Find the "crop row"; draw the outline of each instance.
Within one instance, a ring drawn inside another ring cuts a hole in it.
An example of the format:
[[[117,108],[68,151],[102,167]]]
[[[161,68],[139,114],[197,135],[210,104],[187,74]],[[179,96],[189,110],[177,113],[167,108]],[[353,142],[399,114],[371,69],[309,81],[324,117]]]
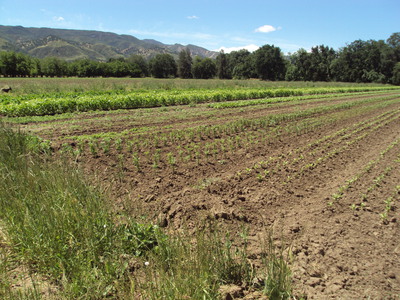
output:
[[[301,119],[304,113],[297,116],[293,115],[292,118],[284,118],[270,125],[266,123],[265,127],[245,126],[247,122],[241,123],[244,127],[236,126],[230,130],[227,124],[207,127],[209,131],[193,129],[178,130],[167,133],[142,134],[126,139],[121,136],[113,139],[106,137],[78,139],[74,139],[76,147],[71,146],[68,142],[63,145],[62,150],[72,153],[76,158],[86,153],[96,157],[100,155],[114,155],[117,160],[117,165],[124,169],[127,163],[134,166],[135,171],[141,172],[150,166],[155,170],[162,168],[170,168],[174,170],[180,165],[193,162],[197,165],[209,162],[224,164],[240,149],[248,149],[261,146],[265,147],[282,133],[291,134],[297,134],[296,126],[302,123]],[[310,125],[313,129],[333,121],[336,117],[332,118],[328,116],[321,118],[318,112],[311,110],[305,116],[311,117],[314,111],[316,121]],[[278,124],[286,120],[290,122],[283,127]],[[332,112],[339,108],[335,105],[330,107]],[[351,119],[352,115],[346,114],[346,118]],[[221,125],[226,130],[221,132]],[[377,108],[376,103],[371,109]],[[355,115],[358,109],[353,109]],[[329,112],[326,107],[324,112]],[[310,120],[304,120],[307,124]],[[318,118],[322,121],[317,122]]]
[[[361,93],[353,92],[346,93],[338,94],[340,93],[334,94],[311,94],[303,96],[297,96],[274,98],[270,98],[250,100],[245,100],[233,101],[218,103],[211,103],[207,106],[211,108],[221,109],[234,108],[251,106],[280,103],[300,101],[308,100],[321,99],[327,100],[334,99],[339,97],[342,98],[347,96],[352,97],[360,95],[368,95],[369,93],[377,95],[377,91],[370,92],[359,92]],[[386,91],[380,91],[383,92],[388,92]]]
[[[353,210],[361,210],[370,209],[369,206],[373,205],[378,207],[379,203],[373,203],[372,199],[379,200],[379,202],[384,204],[384,210],[379,215],[383,223],[387,224],[390,211],[394,209],[396,199],[399,199],[400,189],[400,185],[396,184],[394,188],[389,189],[394,191],[391,193],[387,187],[386,190],[391,195],[382,201],[381,194],[382,196],[382,190],[387,183],[386,179],[392,175],[395,167],[398,168],[398,164],[400,161],[400,153],[397,153],[397,158],[393,161],[384,160],[388,152],[400,144],[400,139],[398,138],[387,146],[380,154],[378,158],[370,160],[360,171],[349,179],[338,188],[337,192],[333,193],[331,197],[332,201],[328,202],[329,206],[340,203],[339,200],[344,198],[353,186],[363,178],[364,191],[358,196],[352,197],[355,199],[359,198],[359,201],[354,202],[349,206]],[[373,192],[379,189],[379,196],[375,198],[372,195]],[[375,169],[374,176],[372,170]],[[359,191],[361,189],[355,189],[355,191]],[[370,179],[366,178],[368,174]]]
[[[143,92],[123,94],[119,94],[83,95],[79,96],[71,94],[65,97],[50,97],[38,98],[27,101],[13,101],[0,102],[0,115],[13,116],[26,116],[59,114],[68,112],[102,110],[129,109],[176,105],[185,105],[193,103],[216,102],[248,99],[252,99],[276,97],[281,97],[322,94],[378,91],[399,89],[394,87],[352,87],[350,88],[333,88],[311,89],[247,89],[225,90],[183,90]]]
[[[380,128],[394,121],[398,120],[399,116],[398,111],[391,111],[382,114],[367,121],[363,121],[345,128],[343,128],[332,134],[326,136],[303,147],[293,150],[288,153],[266,159],[257,163],[253,166],[239,172],[239,178],[242,178],[244,173],[248,176],[254,172],[256,177],[259,181],[267,178],[275,174],[283,175],[287,173],[286,183],[294,178],[303,176],[306,171],[312,170],[325,161],[335,156],[344,151],[353,144],[363,139]]]
[[[383,151],[382,151],[377,159],[370,160],[358,173],[351,178],[347,180],[344,184],[339,187],[336,193],[332,194],[332,200],[337,201],[342,198],[347,190],[356,182],[361,178],[367,174],[371,172],[372,168],[378,165],[389,151],[394,147],[398,145],[400,141],[400,139],[398,139],[393,142]],[[378,186],[384,177],[388,175],[391,170],[391,167],[386,167],[383,173],[378,176],[374,178],[372,184],[368,186],[366,192],[360,195],[360,202],[359,206],[362,207],[364,206],[369,194],[372,191]],[[334,202],[329,202],[330,206]],[[355,203],[352,207],[354,208]]]
[[[257,118],[240,119],[222,124],[214,125],[203,125],[195,127],[183,129],[173,130],[169,132],[153,132],[149,134],[141,134],[142,130],[130,130],[119,133],[111,133],[88,136],[67,137],[67,139],[82,140],[87,140],[100,139],[109,137],[120,138],[128,136],[126,135],[138,133],[136,139],[145,143],[143,149],[152,146],[157,148],[161,145],[165,146],[170,145],[182,144],[201,141],[208,139],[220,138],[226,136],[236,135],[245,131],[264,129],[272,129],[283,122],[290,121],[295,121],[316,116],[317,120],[320,119],[322,114],[331,113],[334,111],[340,111],[367,104],[374,103],[370,109],[374,109],[378,106],[387,105],[397,102],[398,96],[385,96],[373,97],[355,101],[351,101],[339,104],[326,105],[301,111],[269,115]],[[298,131],[302,123],[295,123],[295,131]],[[303,126],[312,126],[309,121]],[[382,101],[382,105],[378,103]],[[331,115],[329,118],[332,119]]]

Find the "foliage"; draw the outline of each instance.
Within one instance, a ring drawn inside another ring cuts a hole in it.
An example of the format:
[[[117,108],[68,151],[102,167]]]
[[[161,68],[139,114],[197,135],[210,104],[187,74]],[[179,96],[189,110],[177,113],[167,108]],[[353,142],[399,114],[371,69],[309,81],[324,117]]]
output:
[[[179,54],[178,63],[178,73],[180,78],[185,78],[183,79],[191,78],[193,77],[192,72],[192,59],[190,51],[187,47],[184,51],[183,49]]]
[[[398,62],[394,67],[393,72],[392,83],[396,85],[400,85],[400,62]]]
[[[197,79],[208,79],[213,78],[216,74],[216,65],[214,61],[212,59],[208,58],[204,58],[196,57],[193,64],[192,71],[193,73],[193,77]]]
[[[243,79],[256,78],[257,76],[255,72],[255,68],[254,55],[247,50],[243,49],[238,51],[234,51],[229,54],[229,61],[232,77],[236,79]]]
[[[259,78],[263,80],[272,80],[270,81],[281,80],[285,78],[286,67],[282,52],[279,47],[269,45],[265,45],[254,52],[255,57],[255,64],[256,72]]]
[[[0,53],[0,74],[4,76],[9,76],[13,77],[20,76],[30,76],[33,69],[32,59],[30,57],[20,53],[10,52],[6,52],[4,51]]]
[[[177,72],[177,65],[173,57],[169,54],[157,54],[156,56],[149,61],[149,66],[152,77],[153,76],[157,78],[164,78],[175,77]]]
[[[337,59],[333,60],[331,68],[333,76],[337,81],[354,82],[376,82],[385,83],[390,81],[395,62],[393,49],[382,41],[373,41],[375,40],[366,41],[358,40],[341,49],[338,55]]]
[[[330,68],[332,61],[336,56],[335,51],[331,48],[322,45],[320,46],[312,47],[310,54],[304,49],[299,50],[290,56],[290,61],[291,63],[286,74],[286,80],[316,81],[330,81],[332,76]]]
[[[216,59],[217,75],[219,79],[229,79],[230,77],[228,66],[228,60],[227,56],[224,52],[223,49],[219,54]]]
[[[41,72],[45,74],[50,77],[60,77],[68,75],[67,64],[66,62],[58,58],[54,57],[45,57],[41,62]]]
[[[400,32],[395,32],[397,33],[393,33],[387,40],[387,44],[393,49],[394,53],[394,61],[399,62],[400,62]]]
[[[144,77],[149,76],[149,72],[148,65],[147,61],[145,60],[143,56],[139,55],[132,55],[126,59],[126,62],[132,65],[135,70],[138,69],[140,73],[136,73],[137,76],[131,76],[134,77]]]

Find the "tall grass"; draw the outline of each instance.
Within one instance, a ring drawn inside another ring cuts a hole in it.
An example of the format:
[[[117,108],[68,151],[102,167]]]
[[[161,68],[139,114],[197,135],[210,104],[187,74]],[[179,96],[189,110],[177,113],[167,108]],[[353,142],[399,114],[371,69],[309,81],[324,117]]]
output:
[[[47,275],[62,291],[64,295],[75,297],[86,295],[97,298],[117,292],[113,283],[118,278],[127,277],[126,266],[120,259],[121,254],[137,256],[155,246],[159,237],[156,227],[141,225],[129,220],[125,224],[117,225],[110,214],[105,201],[99,193],[88,185],[79,172],[63,163],[58,163],[42,157],[32,150],[39,150],[37,140],[19,132],[13,131],[0,124],[0,216],[13,248],[23,263],[29,265],[31,269]]]
[[[152,266],[145,274],[144,281],[139,284],[144,287],[145,295],[145,299],[218,299],[220,285],[231,284],[249,287],[255,275],[255,270],[251,264],[247,259],[247,249],[244,247],[239,248],[233,247],[228,236],[223,238],[219,231],[214,229],[202,231],[194,235],[176,235],[160,248],[160,252],[155,255],[149,257],[149,267]]]

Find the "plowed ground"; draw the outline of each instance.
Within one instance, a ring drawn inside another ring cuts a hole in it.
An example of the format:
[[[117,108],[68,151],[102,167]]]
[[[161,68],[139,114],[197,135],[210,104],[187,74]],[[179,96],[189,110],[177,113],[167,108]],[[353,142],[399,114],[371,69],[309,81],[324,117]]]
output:
[[[67,152],[97,182],[109,193],[117,210],[126,210],[133,214],[140,214],[172,231],[184,227],[191,230],[201,227],[206,220],[214,219],[235,238],[247,228],[250,243],[249,256],[256,266],[262,254],[261,239],[272,228],[278,245],[291,251],[295,294],[313,299],[400,299],[400,95],[396,93],[378,93],[290,103],[218,110],[204,105],[101,113],[86,113],[63,119],[24,124],[27,129],[51,141],[59,152]],[[114,132],[110,140],[103,136],[93,141],[83,135]]]

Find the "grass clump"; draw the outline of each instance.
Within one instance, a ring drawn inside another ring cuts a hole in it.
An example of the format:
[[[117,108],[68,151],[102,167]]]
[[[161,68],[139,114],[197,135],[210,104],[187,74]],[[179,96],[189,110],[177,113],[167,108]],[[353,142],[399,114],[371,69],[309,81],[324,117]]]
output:
[[[230,296],[224,295],[221,286],[236,286],[242,290],[243,296],[258,291],[274,300],[281,299],[288,299],[292,298],[291,272],[283,251],[275,246],[271,234],[265,245],[260,266],[256,267],[248,258],[247,239],[246,234],[241,234],[242,241],[236,241],[240,245],[234,246],[231,241],[229,234],[225,235],[214,224],[209,227],[198,232],[194,235],[180,234],[165,240],[166,244],[160,245],[157,254],[149,256],[149,261],[142,278],[138,285],[142,290],[144,299],[212,299],[231,299]]]
[[[222,238],[221,232],[207,229],[193,235],[176,235],[167,240],[167,243],[159,247],[159,252],[149,258],[149,267],[145,274],[143,282],[140,283],[141,288],[145,291],[145,299],[219,299],[219,289],[221,285],[230,284],[235,284],[241,286],[249,286],[254,275],[254,268],[247,259],[246,248],[241,248],[233,247],[228,236]]]
[[[289,266],[286,262],[290,260],[289,257],[285,257],[284,252],[282,248],[280,249],[275,246],[273,242],[272,234],[270,234],[266,243],[265,255],[263,257],[264,275],[265,273],[264,282],[264,293],[271,299],[290,299],[292,292],[292,286],[291,271]],[[289,254],[291,253],[289,248]]]

